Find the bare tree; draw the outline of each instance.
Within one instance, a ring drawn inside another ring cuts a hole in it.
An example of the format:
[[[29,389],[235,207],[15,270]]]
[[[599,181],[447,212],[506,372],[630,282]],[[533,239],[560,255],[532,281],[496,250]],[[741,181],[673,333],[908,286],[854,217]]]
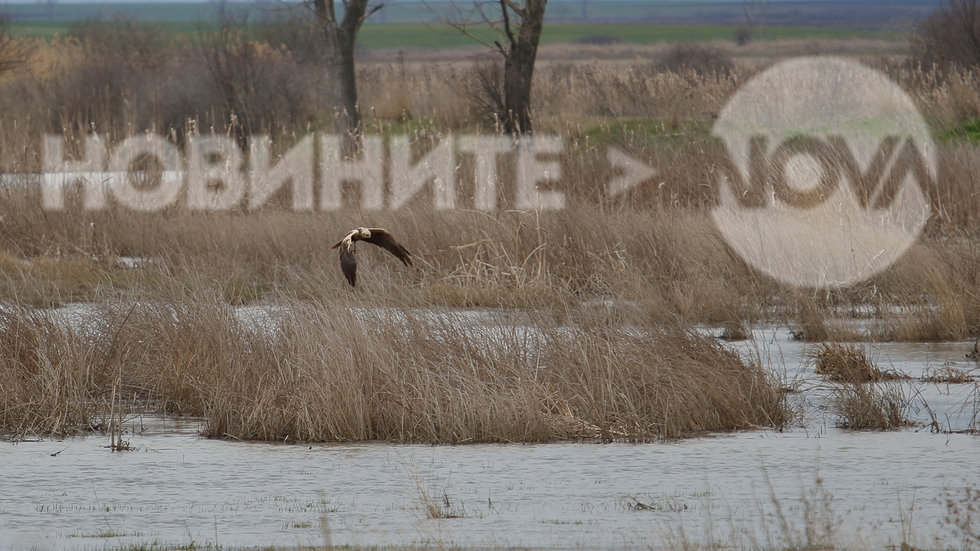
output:
[[[214,17],[219,21],[223,22],[231,19],[231,15],[228,9],[227,0],[211,0],[210,3],[214,11]]]
[[[6,14],[0,14],[0,74],[18,68],[24,64],[33,52],[34,48],[28,43],[22,40],[18,40],[11,35],[10,28],[10,16]]]
[[[264,58],[259,47],[249,36],[249,30],[245,21],[238,22],[230,18],[222,20],[219,30],[199,34],[201,58],[211,77],[211,82],[226,111],[233,116],[231,124],[236,138],[243,149],[247,148],[248,139],[252,134],[261,132],[260,127],[273,128],[280,126],[273,120],[263,120],[261,114],[275,114],[266,108],[276,103],[268,92],[273,89],[269,84],[273,86],[281,81],[283,75],[274,73],[277,68]],[[279,65],[289,60],[283,60]]]
[[[923,61],[943,65],[952,64],[964,67],[980,67],[980,0],[947,0],[921,24],[914,45]]]
[[[326,47],[326,59],[328,79],[328,96],[336,111],[334,132],[342,134],[345,154],[354,154],[359,147],[363,130],[358,106],[354,56],[357,33],[366,19],[382,8],[382,4],[369,6],[369,0],[341,0],[343,10],[342,19],[338,19],[335,0],[313,0],[317,23],[323,35]]]
[[[446,19],[449,24],[490,47],[504,58],[503,81],[503,111],[501,115],[505,132],[512,134],[528,134],[532,132],[531,111],[531,97],[533,73],[539,41],[542,31],[547,0],[491,0],[477,4],[476,12],[481,16],[479,21],[460,18],[454,20]],[[491,25],[501,36],[492,45],[476,37],[467,31],[467,26],[475,23]],[[496,16],[490,16],[491,9]]]
[[[743,7],[744,23],[735,27],[735,37],[738,45],[744,45],[755,38],[765,18],[767,4],[762,0],[743,0]]]

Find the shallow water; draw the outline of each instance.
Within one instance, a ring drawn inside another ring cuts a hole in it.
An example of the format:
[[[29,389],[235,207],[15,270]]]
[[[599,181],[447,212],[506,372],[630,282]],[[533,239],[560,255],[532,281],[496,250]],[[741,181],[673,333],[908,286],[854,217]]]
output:
[[[656,545],[672,535],[697,543],[709,543],[708,529],[714,523],[715,538],[731,543],[803,541],[805,503],[841,522],[839,544],[861,542],[878,548],[901,541],[904,514],[922,545],[931,547],[950,540],[949,527],[941,524],[946,494],[980,482],[977,467],[980,442],[973,436],[920,433],[846,433],[834,429],[786,433],[758,432],[699,438],[664,444],[587,444],[431,446],[370,444],[297,446],[204,440],[196,436],[194,426],[155,423],[130,441],[140,450],[113,454],[99,437],[2,445],[0,452],[3,475],[0,490],[0,537],[4,549],[97,549],[131,543],[217,543],[224,546],[321,544],[321,517],[325,512],[333,544],[394,544],[433,541],[477,546],[500,545],[603,548]],[[442,510],[448,497],[449,511],[463,518],[426,519],[423,496],[427,496]],[[775,518],[777,504],[783,508],[790,528],[781,528]],[[833,500],[825,508],[816,480]],[[634,498],[652,509],[631,510]]]
[[[962,384],[928,383],[920,380],[938,368],[951,367],[980,379],[980,366],[975,362],[966,360],[963,355],[975,345],[971,342],[918,343],[898,342],[870,343],[855,343],[864,347],[869,358],[881,369],[904,375],[909,378],[884,384],[900,389],[913,405],[906,415],[915,422],[925,425],[935,422],[938,429],[944,432],[976,431],[980,426],[980,392],[976,383]],[[751,340],[732,343],[747,358],[758,359],[780,377],[786,386],[799,390],[798,399],[803,400],[808,426],[834,425],[836,419],[828,411],[828,399],[837,385],[826,382],[813,372],[811,357],[818,344],[793,341],[786,327],[774,325],[755,329]],[[710,330],[719,335],[719,330]]]
[[[324,518],[333,544],[401,544],[422,543],[553,548],[644,548],[683,544],[775,547],[806,544],[806,528],[830,527],[836,536],[823,544],[879,549],[906,541],[927,549],[961,543],[946,516],[946,500],[961,498],[965,487],[980,487],[980,439],[967,434],[936,434],[923,427],[885,433],[839,431],[825,401],[833,387],[814,375],[807,361],[811,346],[791,341],[784,327],[757,328],[752,341],[735,344],[744,354],[761,358],[801,393],[794,395],[805,411],[805,427],[781,433],[765,431],[698,437],[677,442],[646,444],[583,444],[431,446],[368,443],[303,446],[200,439],[198,422],[134,417],[128,421],[133,452],[112,453],[104,436],[0,444],[0,550],[113,548],[129,544],[252,546],[322,545]],[[935,415],[943,430],[964,430],[976,424],[976,385],[934,385],[913,379],[894,383],[914,398],[913,418],[926,423]],[[976,367],[962,358],[973,343],[914,344],[890,343],[868,345],[878,364],[919,378],[927,368],[952,364],[967,370]],[[426,504],[457,518],[427,519]]]

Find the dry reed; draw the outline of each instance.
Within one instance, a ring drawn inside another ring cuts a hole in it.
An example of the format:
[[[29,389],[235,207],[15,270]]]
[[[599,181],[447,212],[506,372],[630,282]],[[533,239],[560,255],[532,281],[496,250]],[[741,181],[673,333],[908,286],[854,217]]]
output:
[[[972,547],[980,545],[980,491],[976,488],[968,486],[959,490],[950,490],[945,493],[944,498],[946,509],[946,514],[943,519],[943,525],[949,528],[950,532],[957,535],[963,543],[963,547]]]
[[[949,365],[926,368],[923,373],[922,382],[940,384],[963,384],[975,382],[975,378],[966,370]]]
[[[862,285],[807,296],[754,271],[728,249],[711,222],[710,209],[717,204],[719,142],[709,137],[711,119],[761,64],[738,63],[715,70],[661,69],[657,62],[669,52],[660,45],[638,59],[571,61],[556,54],[535,76],[535,127],[566,139],[559,186],[568,196],[568,209],[551,213],[515,212],[508,197],[496,213],[434,212],[422,198],[397,211],[286,213],[287,198],[276,196],[262,212],[194,213],[179,206],[148,215],[115,207],[89,213],[74,204],[64,213],[42,211],[36,190],[0,189],[0,297],[18,317],[3,329],[39,365],[84,365],[97,383],[42,385],[22,357],[4,358],[5,426],[9,434],[61,432],[90,424],[121,357],[127,357],[123,391],[164,411],[209,415],[209,433],[247,438],[336,439],[374,438],[431,441],[531,440],[573,437],[634,438],[669,436],[695,430],[781,423],[768,397],[760,398],[764,414],[715,393],[732,385],[767,389],[715,347],[673,327],[678,320],[723,325],[732,339],[753,320],[780,319],[794,324],[803,339],[821,341],[854,339],[833,323],[842,310],[872,317],[870,338],[882,340],[945,340],[980,334],[980,250],[975,245],[980,229],[976,146],[960,138],[941,141],[938,184],[927,191],[934,210],[924,235],[897,264]],[[179,143],[193,133],[271,134],[280,153],[300,136],[329,126],[316,78],[302,68],[317,58],[229,33],[195,44],[123,56],[107,54],[154,38],[153,30],[134,26],[104,41],[61,39],[37,47],[25,67],[10,71],[0,81],[9,115],[0,119],[0,171],[39,172],[39,136],[46,131],[65,134],[67,151],[77,155],[83,134],[95,128],[111,146],[128,135],[151,129]],[[368,131],[382,134],[496,131],[472,86],[447,87],[446,81],[493,87],[479,66],[414,60],[412,67],[368,62],[358,67]],[[934,70],[892,58],[869,60],[908,92],[940,136],[975,115],[980,102],[975,70]],[[515,342],[473,342],[459,323],[436,328],[409,308],[435,306],[532,308],[557,321],[532,323],[542,356],[518,355],[504,363],[491,359],[517,347]],[[361,251],[363,281],[357,292],[345,288],[330,244],[351,226],[382,225],[398,236],[419,259],[417,270],[404,269],[374,250]],[[75,330],[25,306],[53,306],[76,301],[107,301],[105,316],[118,330],[115,347],[83,340]],[[657,178],[614,202],[603,195],[611,144],[660,169]],[[277,340],[236,318],[228,304],[289,303],[292,313],[276,322],[286,333]],[[603,316],[640,325],[644,338],[629,337],[579,319],[579,305],[611,304]],[[460,206],[472,207],[472,159],[460,156]],[[343,307],[396,307],[394,319],[366,321]],[[206,295],[210,311],[196,310],[186,296]],[[130,313],[118,311],[119,302],[144,304]],[[127,256],[145,259],[137,269],[124,267]],[[473,396],[456,396],[447,389],[472,387]],[[286,84],[293,95],[280,103],[277,89]],[[650,380],[673,383],[676,396]]]
[[[854,344],[828,343],[822,343],[810,354],[810,360],[814,365],[814,369],[817,374],[823,375],[830,381],[856,384],[899,379],[907,377],[891,371],[884,371],[877,367],[867,355],[866,350],[861,346]]]
[[[834,390],[832,406],[838,417],[837,427],[856,430],[888,430],[912,425],[906,414],[910,406],[910,399],[904,395],[901,388],[884,384],[865,384],[847,383]]]
[[[714,343],[683,330],[646,325],[632,329],[644,334],[631,334],[603,319],[576,319],[576,324],[557,325],[532,318],[517,326],[496,325],[492,319],[468,323],[463,315],[449,312],[326,310],[295,304],[274,323],[280,328],[276,363],[246,363],[219,388],[206,431],[209,435],[282,440],[348,440],[375,439],[428,442],[537,441],[573,438],[638,439],[678,436],[693,431],[781,424],[784,420],[779,398],[758,366],[749,366]]]
[[[17,308],[6,309],[0,335],[4,339],[3,434],[17,436],[89,429],[95,411],[104,411],[115,391],[153,411],[204,415],[209,436],[286,441],[380,440],[437,442],[538,441],[575,438],[636,439],[675,437],[695,431],[781,426],[787,421],[785,407],[768,374],[713,341],[680,327],[665,326],[639,314],[624,320],[621,314],[569,313],[565,324],[531,315],[517,321],[489,317],[475,320],[454,311],[371,308],[297,302],[239,312],[214,295],[176,296],[168,301],[111,302],[68,320],[59,312]]]
[[[90,335],[75,329],[58,313],[14,305],[4,304],[0,310],[0,408],[0,432],[15,439],[40,434],[65,434],[80,430],[89,430],[99,424],[105,413],[104,402],[110,397],[103,391],[112,385],[112,346],[106,339],[93,339]]]
[[[754,272],[727,249],[706,212],[699,209],[607,210],[601,206],[575,205],[559,213],[507,212],[491,215],[472,212],[437,212],[420,205],[408,210],[364,213],[356,211],[295,214],[273,208],[245,216],[235,213],[197,214],[176,208],[162,213],[135,213],[116,206],[101,212],[45,212],[30,198],[7,190],[0,211],[5,229],[0,239],[0,297],[24,305],[46,306],[186,288],[218,291],[232,305],[284,297],[325,300],[347,297],[335,252],[327,248],[349,228],[366,224],[390,229],[420,260],[414,270],[390,262],[381,251],[363,250],[362,292],[397,304],[537,308],[599,299],[634,304],[659,319],[675,318],[724,326],[774,318],[788,321],[806,341],[854,340],[863,336],[841,328],[841,316],[872,316],[867,338],[879,340],[957,340],[980,332],[980,302],[974,281],[980,253],[967,238],[936,240],[924,236],[897,264],[862,285],[810,296]]]
[[[801,300],[794,291],[753,271],[726,249],[707,213],[717,202],[717,161],[723,150],[708,135],[711,117],[756,69],[738,65],[723,71],[664,70],[656,65],[669,51],[660,46],[645,59],[544,64],[535,79],[537,128],[562,135],[570,146],[563,156],[560,187],[569,197],[567,211],[538,216],[505,212],[490,214],[433,212],[419,199],[398,212],[290,214],[279,210],[280,196],[262,213],[199,215],[175,207],[154,215],[126,212],[117,207],[89,214],[72,204],[68,213],[43,212],[33,191],[4,190],[0,296],[22,304],[51,305],[117,295],[128,290],[180,286],[220,290],[229,302],[246,303],[274,296],[342,296],[326,289],[336,271],[322,242],[367,219],[409,236],[411,249],[424,259],[420,273],[400,272],[382,264],[375,280],[394,279],[409,289],[396,291],[398,301],[466,306],[540,306],[591,297],[633,300],[653,314],[731,326],[770,316],[795,322],[802,339],[818,341],[854,338],[835,329],[833,309],[869,305],[878,311],[871,338],[882,340],[945,340],[980,333],[980,304],[974,278],[980,252],[972,245],[979,230],[975,146],[956,140],[940,148],[940,178],[929,194],[935,210],[924,236],[898,264],[861,286]],[[123,57],[107,53],[158,39],[155,29],[123,25],[115,35],[78,40],[64,39],[40,46],[26,67],[5,75],[2,85],[14,116],[0,119],[0,169],[15,172],[40,170],[37,138],[43,131],[65,134],[67,150],[77,152],[81,134],[95,127],[110,144],[144,128],[170,134],[178,144],[195,132],[274,134],[279,154],[300,136],[327,125],[315,94],[289,99],[290,107],[263,99],[276,89],[259,89],[270,69],[268,63],[309,64],[317,57],[247,41],[245,34],[223,31],[200,45],[176,45]],[[494,132],[476,97],[441,82],[483,83],[479,66],[413,61],[413,67],[368,62],[360,64],[361,97],[370,132],[437,134],[445,131]],[[978,101],[975,72],[929,69],[884,58],[873,62],[908,91],[938,131],[962,119]],[[604,196],[601,186],[610,172],[604,149],[612,144],[660,169],[657,180],[614,202]],[[121,86],[116,97],[85,93],[83,56],[110,73],[98,82]],[[185,86],[176,104],[166,104],[169,94],[147,94],[156,79],[171,81],[175,71],[181,75],[175,82],[216,80],[213,87]],[[158,259],[157,267],[136,272],[118,269],[115,258],[129,255]],[[460,157],[460,206],[471,207],[471,159]],[[220,90],[253,90],[254,97],[232,98]],[[313,81],[289,86],[294,92],[319,88]],[[500,208],[514,206],[506,193]],[[912,315],[895,315],[888,305]]]

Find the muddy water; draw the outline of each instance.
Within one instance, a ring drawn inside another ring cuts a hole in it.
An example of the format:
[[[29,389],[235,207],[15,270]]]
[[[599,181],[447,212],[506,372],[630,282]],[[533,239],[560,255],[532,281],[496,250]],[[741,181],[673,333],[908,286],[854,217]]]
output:
[[[904,541],[929,548],[960,543],[952,523],[945,520],[947,500],[961,498],[964,487],[980,487],[980,440],[968,434],[934,434],[927,427],[886,433],[839,431],[825,399],[832,387],[813,375],[807,364],[808,347],[789,340],[786,330],[774,327],[757,329],[754,342],[736,345],[772,365],[787,383],[803,390],[798,399],[806,414],[806,426],[782,433],[767,431],[708,436],[657,444],[585,444],[433,446],[366,444],[302,446],[203,440],[195,422],[133,417],[128,421],[135,451],[112,454],[101,436],[0,445],[0,549],[102,549],[134,544],[249,546],[322,545],[326,526],[333,544],[400,544],[423,543],[554,548],[646,548],[668,544],[779,546],[807,544],[807,533],[834,532],[828,545],[882,548]],[[963,430],[975,423],[976,385],[934,385],[912,380],[896,383],[918,404],[911,416],[928,423],[935,416],[944,430]],[[879,364],[919,378],[926,369],[951,363],[965,369],[974,367],[963,360],[967,343],[883,344],[869,348]],[[426,509],[455,518],[428,519]]]

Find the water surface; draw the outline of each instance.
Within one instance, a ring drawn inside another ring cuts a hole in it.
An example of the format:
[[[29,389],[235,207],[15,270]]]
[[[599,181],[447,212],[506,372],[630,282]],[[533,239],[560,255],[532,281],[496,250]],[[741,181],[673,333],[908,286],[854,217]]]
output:
[[[973,343],[891,343],[868,345],[869,352],[881,367],[905,372],[913,378],[895,383],[916,405],[908,413],[922,424],[906,430],[882,433],[840,431],[828,400],[834,387],[814,374],[808,358],[813,346],[792,341],[784,327],[757,328],[753,341],[733,344],[745,354],[760,358],[800,393],[793,395],[804,412],[804,426],[783,432],[756,431],[640,445],[580,443],[446,446],[396,445],[378,443],[295,445],[201,439],[199,421],[132,417],[126,422],[135,451],[112,453],[104,436],[0,444],[0,550],[61,550],[114,548],[132,544],[251,546],[322,545],[326,526],[333,544],[386,545],[415,544],[603,549],[722,544],[744,547],[806,545],[807,533],[833,532],[830,545],[880,549],[906,541],[927,549],[962,543],[946,518],[948,501],[962,498],[965,487],[980,487],[980,440],[969,434],[947,434],[976,427],[977,384],[928,384],[918,380],[927,369],[945,365],[974,369],[962,356]],[[428,519],[427,508],[447,518]]]

